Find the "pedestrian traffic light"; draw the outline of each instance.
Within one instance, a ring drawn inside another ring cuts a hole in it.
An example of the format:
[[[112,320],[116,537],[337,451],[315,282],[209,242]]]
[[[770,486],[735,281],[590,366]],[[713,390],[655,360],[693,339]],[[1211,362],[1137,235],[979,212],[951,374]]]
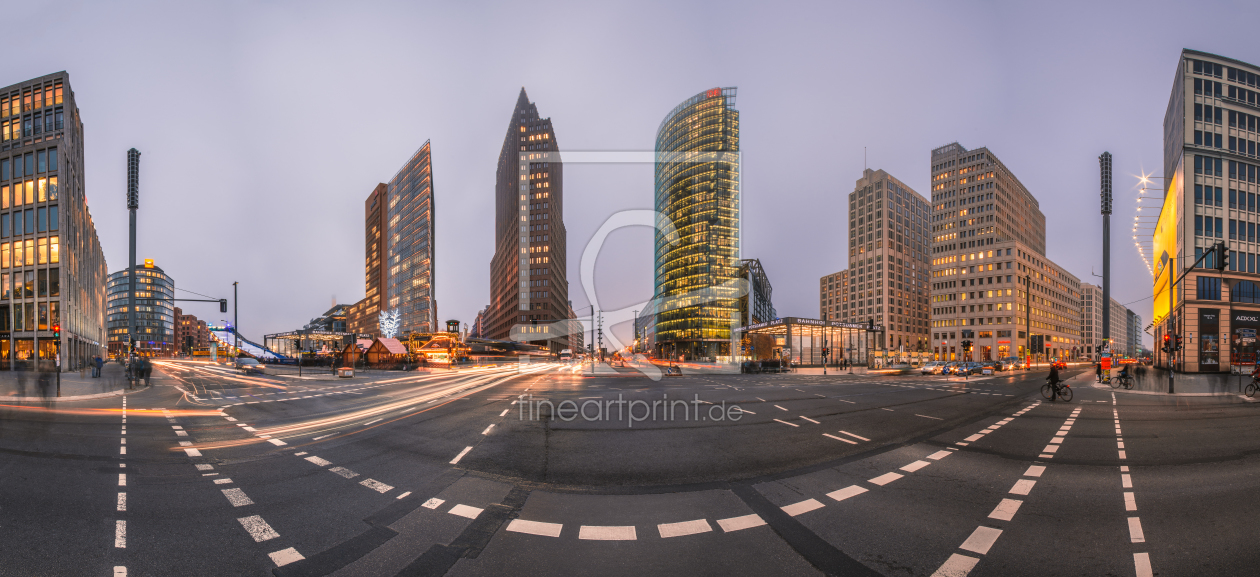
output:
[[[1215,248],[1216,252],[1216,264],[1215,268],[1219,271],[1224,271],[1228,266],[1229,253],[1228,248],[1225,243],[1221,242],[1216,244]]]
[[[55,324],[54,324],[52,328],[53,332],[53,337],[55,338],[59,338],[60,336],[60,329],[59,325]]]
[[[219,300],[220,308],[220,312],[222,313],[226,313],[227,311],[227,300],[225,299],[221,299]]]
[[[829,348],[827,347],[823,347],[822,351],[822,355],[823,357],[827,357],[829,353]]]
[[[1172,353],[1172,348],[1171,335],[1167,334],[1163,334],[1163,344],[1162,348],[1164,352]]]

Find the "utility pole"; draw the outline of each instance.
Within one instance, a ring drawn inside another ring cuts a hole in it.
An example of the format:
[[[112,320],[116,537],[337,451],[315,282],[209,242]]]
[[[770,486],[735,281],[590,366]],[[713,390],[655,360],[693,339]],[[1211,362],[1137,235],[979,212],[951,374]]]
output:
[[[1099,158],[1100,167],[1101,195],[1101,212],[1103,219],[1102,260],[1103,293],[1102,297],[1103,317],[1102,327],[1103,331],[1102,338],[1105,346],[1110,350],[1110,326],[1111,322],[1110,307],[1110,219],[1112,212],[1112,158],[1109,152],[1104,152]]]
[[[233,282],[233,315],[234,317],[233,324],[234,346],[235,350],[234,355],[239,358],[239,343],[240,339],[239,334],[239,328],[238,324],[239,320],[238,311],[238,303],[237,292],[238,282]],[[299,345],[299,367],[301,362],[301,351]],[[234,358],[233,363],[236,362]]]
[[[137,331],[136,298],[136,225],[138,205],[138,181],[140,152],[136,148],[132,148],[127,151],[128,161],[128,181],[127,204],[129,212],[129,257],[128,280],[129,284],[128,301],[128,363],[130,364],[131,351],[134,347]],[[134,381],[129,374],[129,388],[134,388]]]

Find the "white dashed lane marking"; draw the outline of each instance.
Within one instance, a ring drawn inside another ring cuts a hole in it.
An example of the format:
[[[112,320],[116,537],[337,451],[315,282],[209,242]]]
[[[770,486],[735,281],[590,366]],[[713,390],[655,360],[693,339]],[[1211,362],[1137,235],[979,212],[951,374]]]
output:
[[[579,531],[579,539],[588,540],[637,540],[637,535],[636,530],[634,526],[588,526],[582,525]]]
[[[256,515],[237,519],[256,542],[261,542],[280,537],[280,535],[276,532],[263,520],[261,516]]]

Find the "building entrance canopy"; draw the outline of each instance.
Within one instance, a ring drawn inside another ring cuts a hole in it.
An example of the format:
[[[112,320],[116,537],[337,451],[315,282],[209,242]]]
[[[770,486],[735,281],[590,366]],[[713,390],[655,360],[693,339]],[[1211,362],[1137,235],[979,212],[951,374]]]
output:
[[[838,364],[842,359],[857,365],[867,365],[872,355],[872,349],[880,341],[879,336],[885,331],[883,326],[864,323],[852,323],[793,317],[787,317],[738,328],[741,339],[742,353],[751,360],[785,359],[798,366],[822,366],[822,353],[824,346],[830,349],[828,364]]]

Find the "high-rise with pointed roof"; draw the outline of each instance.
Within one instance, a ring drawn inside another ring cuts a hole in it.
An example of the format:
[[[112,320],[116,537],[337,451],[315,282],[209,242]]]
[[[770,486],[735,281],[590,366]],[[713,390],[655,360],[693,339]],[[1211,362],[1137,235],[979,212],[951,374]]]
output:
[[[556,352],[571,347],[567,333],[549,324],[572,317],[568,298],[566,233],[563,221],[563,170],[551,118],[540,118],[535,104],[530,101],[523,87],[508,126],[497,167],[496,192],[495,254],[491,264],[491,303],[484,319],[483,332],[490,339],[511,339],[542,345]]]

